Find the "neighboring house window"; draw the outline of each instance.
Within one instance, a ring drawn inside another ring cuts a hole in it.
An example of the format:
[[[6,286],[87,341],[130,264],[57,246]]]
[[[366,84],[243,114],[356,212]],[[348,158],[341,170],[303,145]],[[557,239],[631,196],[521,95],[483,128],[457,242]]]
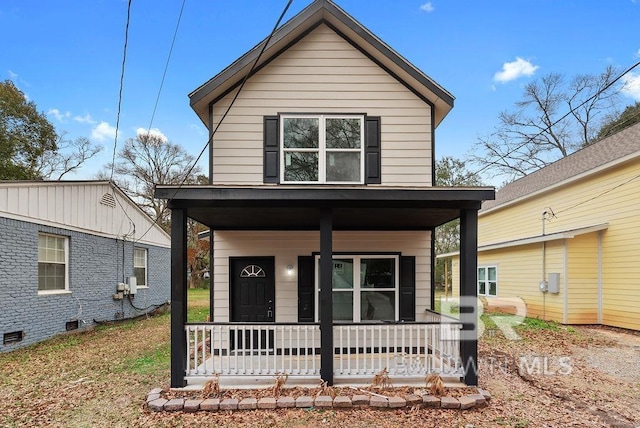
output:
[[[282,115],[281,120],[281,127],[280,134],[281,138],[282,158],[281,179],[283,183],[347,183],[360,184],[364,182],[364,116],[302,115],[290,116]]]
[[[38,292],[44,292],[63,291],[68,290],[68,237],[45,234],[42,233],[38,235]]]
[[[478,295],[485,296],[497,296],[497,266],[484,266],[478,268]]]
[[[354,321],[352,322],[379,320],[397,321],[398,317],[398,291],[399,287],[398,268],[399,257],[386,255],[378,256],[371,256],[337,256],[333,260],[333,321]],[[318,280],[316,276],[316,293],[318,293]],[[320,271],[317,264],[316,272]],[[318,256],[315,264],[319,262]]]
[[[134,248],[134,275],[137,280],[137,287],[143,287],[147,286],[147,249],[141,248]]]

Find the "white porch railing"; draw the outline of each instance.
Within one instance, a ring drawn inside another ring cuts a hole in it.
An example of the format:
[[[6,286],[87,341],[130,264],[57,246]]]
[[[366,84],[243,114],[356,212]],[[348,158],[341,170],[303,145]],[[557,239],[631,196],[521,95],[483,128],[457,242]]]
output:
[[[186,324],[187,346],[187,377],[199,377],[219,374],[223,376],[258,375],[320,376],[320,324],[259,323],[255,324],[223,323]],[[447,376],[462,376],[459,340],[461,325],[457,320],[437,317],[442,322],[414,323],[383,323],[337,324],[333,325],[334,347],[334,375],[342,377],[369,375],[373,376],[385,367],[393,377],[412,377],[435,373]]]
[[[336,346],[334,353],[334,374],[340,376],[349,376],[374,375],[385,367],[392,377],[414,377],[434,373],[447,376],[462,376],[459,350],[460,324],[440,324],[402,323],[400,324],[354,324],[334,326],[334,342]]]
[[[187,342],[187,376],[207,376],[215,374],[226,375],[275,375],[279,374],[315,376],[320,374],[320,335],[319,324],[283,324],[279,323],[251,324],[229,323],[186,324]]]

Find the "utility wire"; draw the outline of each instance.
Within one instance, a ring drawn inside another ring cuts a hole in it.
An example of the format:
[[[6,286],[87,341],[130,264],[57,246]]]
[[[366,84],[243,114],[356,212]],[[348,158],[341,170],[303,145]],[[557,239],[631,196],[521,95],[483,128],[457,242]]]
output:
[[[627,180],[592,197],[588,199],[584,200],[566,208],[558,211],[558,213],[562,213],[572,209],[589,202],[599,198],[625,185],[639,178],[640,178],[640,174],[637,175]]]
[[[203,155],[206,150],[212,142],[213,138],[236,101],[246,82],[253,72],[263,54],[289,8],[293,0],[289,0],[269,35],[265,41],[256,59],[242,81],[232,100],[215,128],[208,139],[206,143],[176,189],[172,197],[168,199],[165,206],[160,214],[149,228],[137,239],[133,242],[139,242],[161,219],[169,204],[175,197]]]
[[[122,99],[123,86],[128,43],[128,37],[130,21],[131,9],[132,0],[128,0],[126,24],[125,29],[125,33],[122,64],[120,80],[119,93],[116,124],[115,131],[114,144],[112,158],[110,177],[109,181],[112,181],[114,172],[116,151],[117,151],[117,144],[119,127]]]
[[[147,136],[150,134],[152,126],[161,94],[170,61],[177,36],[186,1],[187,0],[183,0],[177,21],[165,66],[160,85],[147,131]],[[120,202],[115,191],[114,193],[114,198],[134,227],[134,236],[135,234],[135,224],[126,211],[126,210]],[[116,150],[114,146],[111,174],[111,180],[113,177]],[[116,133],[118,128],[116,124]],[[124,70],[124,63],[123,65],[123,72]],[[125,45],[125,51],[126,49],[126,43]]]
[[[170,61],[177,36],[186,1],[187,0],[183,0],[177,21],[172,40],[169,51],[164,70],[161,81],[156,100],[154,106],[150,121],[147,132],[147,137],[151,130],[154,119],[164,83]]]
[[[554,126],[566,118],[579,108],[591,101],[616,83],[627,74],[640,65],[640,60],[627,69],[614,79],[595,93],[595,94],[590,97],[577,106],[572,108],[565,114],[561,117],[533,136],[527,138],[524,142],[500,157],[506,157],[511,155],[533,141],[537,138],[550,130]],[[473,174],[479,174],[494,164],[492,163],[488,163]]]

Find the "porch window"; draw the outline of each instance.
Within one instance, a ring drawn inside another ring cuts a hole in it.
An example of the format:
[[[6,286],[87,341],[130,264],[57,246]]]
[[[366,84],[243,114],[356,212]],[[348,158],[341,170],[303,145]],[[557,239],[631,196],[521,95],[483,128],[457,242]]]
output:
[[[297,115],[282,116],[280,123],[282,176],[281,183],[345,183],[360,184],[364,182],[364,116]]]
[[[147,287],[147,250],[143,248],[134,248],[134,274],[136,278],[138,287]]]
[[[398,320],[398,257],[385,255],[365,256],[338,256],[334,258],[333,263],[332,281],[333,287],[333,320],[338,321],[347,321],[351,322],[383,320],[392,321]],[[319,278],[316,276],[316,293],[319,292]],[[316,257],[316,272],[319,272],[319,257]],[[316,306],[316,318],[319,319],[319,312]]]
[[[68,237],[40,233],[38,236],[38,293],[58,292],[68,290]]]
[[[497,296],[497,266],[483,266],[478,268],[478,296]]]

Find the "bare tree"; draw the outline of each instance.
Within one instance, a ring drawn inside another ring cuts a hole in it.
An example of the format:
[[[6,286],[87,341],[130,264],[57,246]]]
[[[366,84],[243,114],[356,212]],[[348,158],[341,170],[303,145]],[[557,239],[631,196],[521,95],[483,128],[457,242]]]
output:
[[[436,162],[436,185],[448,187],[467,186],[481,186],[482,182],[479,176],[468,169],[466,161],[451,157],[444,157]],[[458,250],[460,245],[460,221],[457,219],[437,227],[435,231],[435,250],[437,254],[443,254]],[[435,274],[436,282],[445,285],[445,296],[448,291],[446,285],[451,283],[451,269],[445,269],[445,262],[450,264],[450,260],[446,261],[439,258],[436,262]]]
[[[515,103],[515,110],[500,112],[498,125],[490,136],[479,138],[474,147],[472,160],[486,170],[507,176],[509,181],[539,169],[593,142],[602,124],[615,108],[621,87],[613,85],[617,74],[615,69],[609,65],[600,75],[576,75],[568,82],[561,74],[551,73],[526,85],[521,100]]]
[[[192,168],[194,157],[187,153],[183,147],[168,141],[160,135],[140,132],[135,138],[128,139],[123,148],[118,152],[114,166],[109,163],[99,175],[103,178],[109,178],[109,171],[113,168],[114,180],[131,198],[166,230],[170,228],[169,212],[166,208],[168,200],[154,198],[154,188],[156,184],[177,185],[184,183],[189,184],[195,182],[200,169],[196,166]]]
[[[86,161],[92,158],[102,150],[101,146],[95,145],[85,137],[80,137],[75,140],[66,139],[66,132],[62,132],[57,139],[57,150],[44,152],[40,157],[37,168],[39,177],[48,180],[60,180],[67,174],[76,171],[84,165]]]

